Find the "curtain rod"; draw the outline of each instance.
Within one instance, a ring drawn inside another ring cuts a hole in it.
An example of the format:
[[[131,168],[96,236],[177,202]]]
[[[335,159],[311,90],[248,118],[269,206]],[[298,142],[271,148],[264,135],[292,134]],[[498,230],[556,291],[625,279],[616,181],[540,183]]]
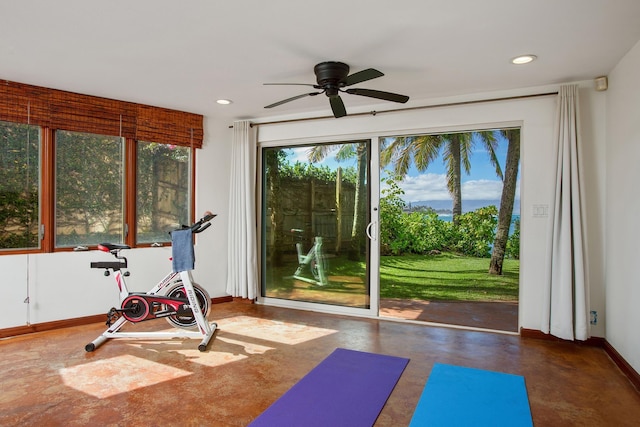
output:
[[[495,98],[464,101],[446,103],[412,107],[394,109],[379,111],[372,111],[349,114],[348,117],[370,115],[374,116],[380,114],[395,112],[400,112],[425,109],[434,108],[456,106],[469,105],[483,103],[533,98],[558,95],[558,91],[552,91],[554,92],[549,92],[534,94]],[[324,116],[305,118],[291,119],[276,121],[255,123],[251,123],[250,126],[259,126],[297,122],[304,121],[321,120],[335,118],[332,114],[331,116]],[[233,129],[233,124],[228,127]]]

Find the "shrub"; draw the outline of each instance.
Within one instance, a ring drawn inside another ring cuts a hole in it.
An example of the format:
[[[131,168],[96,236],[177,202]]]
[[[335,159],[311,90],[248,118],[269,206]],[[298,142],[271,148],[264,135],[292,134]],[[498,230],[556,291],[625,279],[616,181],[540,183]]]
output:
[[[389,186],[381,191],[382,195],[380,202],[380,214],[381,228],[380,232],[381,246],[381,252],[383,255],[396,254],[401,254],[398,241],[406,234],[402,223],[405,204],[401,197],[405,192],[399,188],[395,180],[388,178],[382,180]]]
[[[457,220],[457,225],[451,222],[441,220],[434,210],[415,211],[410,213],[403,212],[406,204],[402,199],[404,193],[393,178],[388,178],[383,181],[387,184],[387,188],[383,189],[380,204],[380,213],[381,227],[380,234],[382,255],[425,254],[435,250],[440,251],[454,251],[468,256],[479,257],[489,257],[494,240],[497,223],[497,208],[493,206],[485,207],[460,215]],[[517,231],[517,237],[510,236],[513,258],[517,256],[514,251],[519,248],[519,225]]]
[[[505,255],[506,257],[515,259],[519,259],[520,241],[520,219],[516,219],[513,221],[514,225],[514,230],[512,234],[508,237]]]
[[[495,238],[495,232],[497,224],[497,208],[494,206],[488,206],[463,214],[458,217],[458,224],[455,228],[455,236],[452,245],[453,249],[465,255],[477,257],[490,257],[491,248]]]

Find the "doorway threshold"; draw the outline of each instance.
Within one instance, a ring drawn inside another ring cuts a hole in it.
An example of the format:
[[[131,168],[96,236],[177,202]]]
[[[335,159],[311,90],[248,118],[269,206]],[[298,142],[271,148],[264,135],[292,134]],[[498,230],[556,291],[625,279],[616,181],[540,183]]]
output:
[[[384,318],[415,321],[416,322],[467,328],[514,333],[518,334],[518,302],[512,301],[506,302],[472,301],[429,301],[381,298],[380,303],[379,315]]]

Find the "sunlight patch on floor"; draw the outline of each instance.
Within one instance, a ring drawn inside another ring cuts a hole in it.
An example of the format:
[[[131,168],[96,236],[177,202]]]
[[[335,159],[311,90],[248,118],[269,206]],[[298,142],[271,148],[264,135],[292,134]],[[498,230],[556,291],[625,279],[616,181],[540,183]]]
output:
[[[290,345],[295,345],[336,333],[336,330],[316,327],[300,323],[293,323],[268,319],[264,319],[247,316],[238,316],[224,319],[224,325],[221,321],[220,331],[232,333],[256,339]]]
[[[158,384],[162,382],[191,375],[190,372],[130,355],[123,355],[106,359],[102,359],[68,368],[63,368],[58,371],[65,385],[82,392],[98,398],[107,398],[115,395]]]
[[[164,342],[156,346],[155,351],[176,353],[181,355],[186,361],[200,365],[210,367],[219,367],[227,364],[244,360],[255,355],[260,355],[275,348],[267,346],[221,336],[217,336],[214,341],[205,352],[201,352],[195,347],[188,347],[181,343]],[[142,350],[149,350],[152,348],[150,343],[139,342],[141,343],[131,343],[128,345],[136,347]]]

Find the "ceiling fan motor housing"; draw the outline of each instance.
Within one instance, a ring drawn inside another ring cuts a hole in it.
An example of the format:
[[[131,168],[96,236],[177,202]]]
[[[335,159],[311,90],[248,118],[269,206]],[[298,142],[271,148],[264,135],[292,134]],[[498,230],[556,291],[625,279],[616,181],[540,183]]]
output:
[[[337,88],[344,87],[347,82],[347,78],[349,74],[349,66],[341,62],[328,61],[317,64],[314,68],[314,72],[317,78],[318,87],[319,86],[324,89],[330,90],[335,88],[335,92],[334,95],[337,94]],[[331,94],[327,93],[328,97]]]

